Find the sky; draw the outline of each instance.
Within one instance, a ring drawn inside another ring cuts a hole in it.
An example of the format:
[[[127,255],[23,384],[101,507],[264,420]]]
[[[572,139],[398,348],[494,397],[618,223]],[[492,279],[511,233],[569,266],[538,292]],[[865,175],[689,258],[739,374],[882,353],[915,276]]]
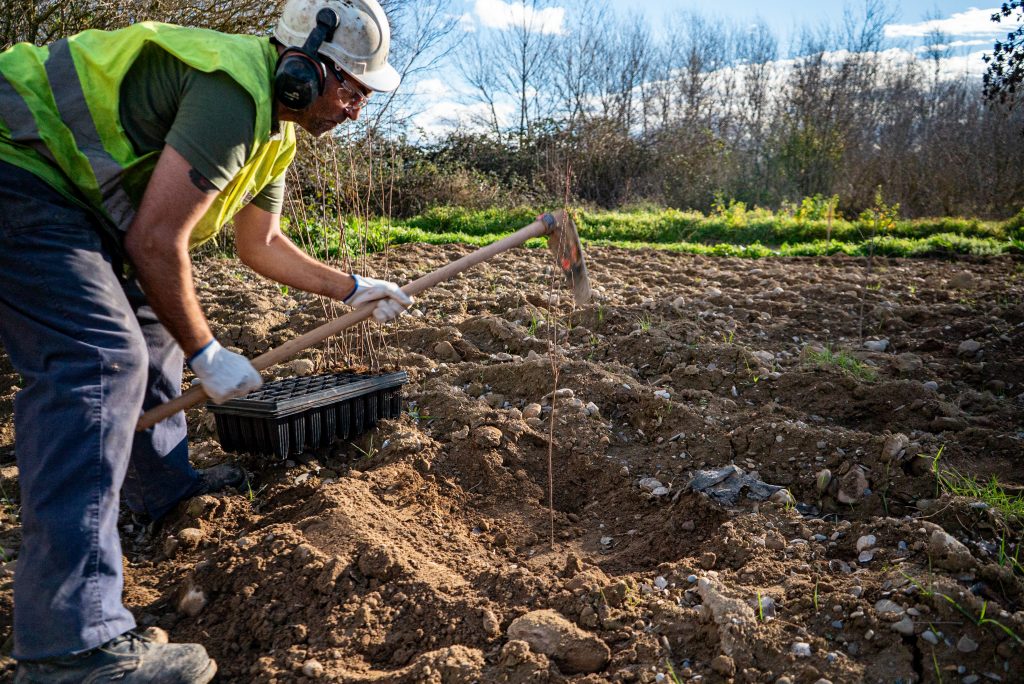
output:
[[[985,68],[981,56],[991,51],[995,40],[1005,35],[1012,27],[991,22],[991,15],[997,11],[999,2],[971,3],[959,0],[889,0],[887,7],[895,16],[885,27],[886,47],[920,52],[927,36],[937,30],[948,40],[950,55],[944,66],[945,73],[980,75]],[[846,7],[855,10],[863,7],[863,0],[715,0],[608,0],[619,13],[642,12],[655,33],[675,14],[690,12],[732,25],[763,20],[777,37],[783,57],[803,28],[840,27]],[[453,66],[447,66],[439,72],[406,85],[414,94],[411,121],[422,133],[415,137],[428,138],[440,136],[466,120],[475,109]],[[460,29],[467,32],[506,30],[522,10],[519,0],[455,0],[454,9],[461,12]],[[545,32],[562,33],[566,30],[568,9],[556,0],[550,0],[534,23]]]
[[[802,26],[839,25],[846,7],[858,8],[859,3],[848,3],[838,0],[715,0],[610,0],[616,8],[623,11],[641,10],[656,26],[673,13],[694,11],[707,16],[718,16],[734,20],[763,19],[785,43]],[[888,3],[897,15],[894,27],[900,26],[904,32],[920,33],[927,18],[937,16],[942,18],[942,26],[947,32],[967,30],[984,30],[987,36],[998,34],[989,18],[998,2],[972,4],[954,0],[902,0]],[[466,2],[471,7],[476,3]]]

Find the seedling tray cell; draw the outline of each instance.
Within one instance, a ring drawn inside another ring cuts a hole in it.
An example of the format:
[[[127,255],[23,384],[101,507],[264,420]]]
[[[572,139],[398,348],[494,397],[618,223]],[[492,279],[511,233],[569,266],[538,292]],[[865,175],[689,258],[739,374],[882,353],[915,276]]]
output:
[[[329,445],[335,440],[351,439],[373,427],[380,419],[397,418],[401,411],[401,386],[408,383],[408,375],[403,371],[381,374],[345,372],[280,380],[264,384],[260,389],[241,398],[233,399],[219,405],[210,403],[206,406],[215,415],[218,439],[225,450],[276,456],[282,458]]]

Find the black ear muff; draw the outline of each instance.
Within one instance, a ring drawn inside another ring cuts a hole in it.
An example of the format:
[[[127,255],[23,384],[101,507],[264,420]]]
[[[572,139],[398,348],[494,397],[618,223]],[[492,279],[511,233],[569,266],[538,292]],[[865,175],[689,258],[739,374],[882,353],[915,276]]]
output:
[[[316,25],[301,48],[292,46],[286,49],[280,56],[274,79],[274,90],[276,99],[287,108],[294,110],[303,110],[309,107],[324,90],[326,78],[326,72],[318,57],[320,46],[326,41],[330,41],[340,22],[337,12],[329,8],[323,8],[316,15]]]

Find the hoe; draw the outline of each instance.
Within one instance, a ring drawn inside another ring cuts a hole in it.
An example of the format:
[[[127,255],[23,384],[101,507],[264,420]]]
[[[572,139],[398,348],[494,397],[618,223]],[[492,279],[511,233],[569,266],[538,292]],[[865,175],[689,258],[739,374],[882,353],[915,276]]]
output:
[[[585,305],[592,296],[584,256],[576,227],[566,211],[559,210],[541,216],[534,222],[503,239],[469,254],[409,283],[402,288],[408,295],[415,296],[498,254],[523,244],[531,238],[546,236],[557,263],[573,292],[575,301]],[[284,361],[298,353],[371,317],[375,303],[369,303],[259,356],[252,360],[253,366],[261,371]],[[152,409],[143,414],[136,427],[140,432],[183,410],[202,402],[207,397],[200,384],[184,392],[180,397]]]

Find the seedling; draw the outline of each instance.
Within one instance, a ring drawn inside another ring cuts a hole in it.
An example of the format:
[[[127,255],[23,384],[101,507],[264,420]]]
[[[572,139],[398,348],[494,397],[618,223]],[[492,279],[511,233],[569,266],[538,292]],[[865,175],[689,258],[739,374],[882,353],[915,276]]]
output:
[[[1006,537],[1005,533],[1001,536],[998,557],[998,565],[1009,567],[1019,574],[1024,574],[1024,569],[1019,560],[1021,549],[1019,544],[1013,556],[1009,555],[1006,549]]]
[[[288,286],[286,285],[279,285],[278,288],[280,292],[283,296],[288,296],[289,292],[290,291]]]
[[[920,583],[907,573],[900,571],[901,575],[915,586],[926,597],[943,599],[955,608],[969,620],[980,628],[989,625],[997,628],[1020,645],[1024,645],[1024,640],[1011,629],[997,620],[986,617],[988,601],[983,602],[979,616],[975,617],[954,599],[948,595],[933,589],[927,589]]]
[[[20,512],[20,508],[14,504],[14,503],[7,494],[6,491],[0,483],[0,512],[11,515],[12,522],[17,522]]]
[[[636,320],[640,330],[645,333],[649,331],[652,324],[652,320],[650,315],[645,313],[641,316],[637,317]]]
[[[432,418],[425,414],[422,408],[417,401],[410,401],[406,412],[412,420],[418,423],[422,420],[429,420]]]
[[[888,496],[888,492],[891,485],[890,474],[892,462],[886,462],[884,482],[885,480],[885,486],[880,493],[882,498],[883,506],[886,516],[889,516]]]
[[[757,590],[758,616],[761,623],[765,622],[764,608],[762,596],[760,590]]]
[[[682,684],[682,681],[679,676],[674,670],[674,668],[670,660],[666,658],[667,675],[672,684]]]
[[[355,444],[352,444],[353,448],[360,453],[363,458],[372,459],[378,452],[374,445],[373,435],[371,435],[369,443],[368,448],[365,450]]]
[[[530,324],[528,328],[528,332],[529,336],[536,338],[539,328],[540,324],[544,321],[535,314],[533,314],[531,318]]]
[[[813,605],[816,613],[819,612],[819,580],[816,579],[814,587],[813,598]]]
[[[744,358],[744,363],[748,376],[750,376],[754,385],[755,385],[761,380],[760,376],[753,371],[750,366],[748,361]]]
[[[944,449],[944,445],[932,459],[932,471],[936,479],[936,498],[944,489],[954,495],[973,499],[984,503],[1000,513],[1008,520],[1015,521],[1019,524],[1024,524],[1024,495],[1009,495],[994,475],[986,482],[982,482],[970,475],[964,474],[949,466],[940,466],[940,459]]]
[[[867,382],[874,382],[877,378],[877,372],[849,355],[845,351],[833,352],[831,348],[827,346],[821,351],[810,351],[809,358],[820,366],[830,366],[838,368],[848,373],[858,379]]]
[[[992,625],[1000,629],[1008,636],[1014,639],[1019,644],[1024,645],[1024,639],[1022,639],[1008,627],[996,620],[986,617],[987,606],[988,602],[983,602],[981,611],[977,621],[978,626]]]
[[[247,477],[246,481],[247,493],[248,502],[253,503],[260,494],[267,488],[267,484],[262,485],[260,488],[255,491],[252,488],[250,482]]]

